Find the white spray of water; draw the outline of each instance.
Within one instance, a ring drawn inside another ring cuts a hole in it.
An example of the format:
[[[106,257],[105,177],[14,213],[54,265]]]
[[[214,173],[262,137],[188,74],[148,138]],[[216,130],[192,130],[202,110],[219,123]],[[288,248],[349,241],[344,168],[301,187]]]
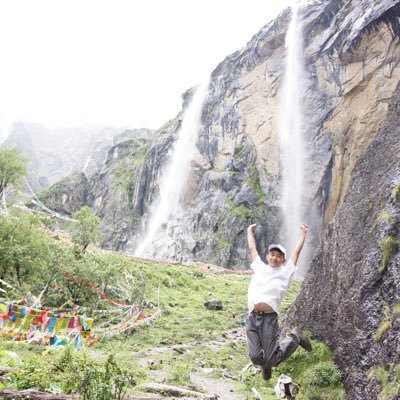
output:
[[[182,208],[182,199],[185,189],[193,155],[195,151],[203,103],[208,92],[208,82],[199,86],[186,110],[183,117],[181,129],[178,134],[178,138],[173,147],[169,162],[160,178],[159,189],[159,196],[153,203],[150,208],[150,216],[148,221],[146,234],[143,239],[139,238],[138,245],[134,253],[137,256],[142,256],[147,254],[151,254],[150,247],[162,225],[171,219],[179,215]]]
[[[304,178],[305,147],[303,137],[303,111],[302,107],[304,87],[303,33],[297,5],[292,6],[292,18],[287,32],[285,41],[287,54],[285,71],[281,93],[281,101],[278,125],[282,175],[282,195],[283,229],[282,236],[290,253],[294,249],[299,233],[299,227],[302,221],[302,206]]]
[[[90,156],[88,157],[83,168],[83,172],[85,173],[88,166],[91,160],[92,155],[88,155]]]

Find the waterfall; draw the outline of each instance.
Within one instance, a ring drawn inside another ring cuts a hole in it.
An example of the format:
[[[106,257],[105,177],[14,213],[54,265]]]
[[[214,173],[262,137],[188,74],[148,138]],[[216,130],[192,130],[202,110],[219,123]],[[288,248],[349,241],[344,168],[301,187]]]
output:
[[[303,108],[302,110],[304,86],[303,33],[297,5],[292,5],[292,18],[286,35],[285,44],[287,53],[285,71],[280,96],[280,108],[278,125],[279,143],[279,148],[281,159],[281,177],[283,228],[281,235],[289,254],[293,251],[299,234],[299,227],[302,222],[304,177],[305,147],[303,136]]]
[[[195,151],[200,125],[202,106],[208,91],[208,80],[207,83],[200,85],[194,94],[191,102],[184,113],[181,127],[178,133],[178,137],[173,146],[168,163],[164,171],[161,175],[159,185],[159,197],[150,205],[149,217],[144,237],[137,240],[138,245],[133,253],[137,256],[150,255],[154,255],[150,248],[157,236],[163,229],[166,234],[164,225],[170,220],[178,217],[182,210],[182,198],[185,192],[186,184],[190,169],[192,158]],[[157,254],[159,257],[163,254]]]

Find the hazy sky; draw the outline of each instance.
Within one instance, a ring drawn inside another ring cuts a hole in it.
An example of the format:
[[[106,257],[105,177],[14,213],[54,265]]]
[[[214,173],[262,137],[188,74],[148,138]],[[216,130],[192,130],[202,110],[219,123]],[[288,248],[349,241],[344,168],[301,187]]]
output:
[[[207,75],[229,54],[240,49],[274,16],[292,1],[289,0],[92,0],[0,0],[0,129],[4,132],[9,129],[13,121],[39,122],[50,127],[78,125],[85,123],[116,126],[157,128],[180,112],[181,94],[190,87],[197,84]]]

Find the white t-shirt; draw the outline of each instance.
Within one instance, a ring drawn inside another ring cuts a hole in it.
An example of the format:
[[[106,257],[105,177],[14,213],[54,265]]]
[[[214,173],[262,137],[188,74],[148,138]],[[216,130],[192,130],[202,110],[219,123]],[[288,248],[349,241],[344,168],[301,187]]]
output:
[[[252,261],[251,267],[254,272],[248,290],[248,308],[250,313],[253,309],[255,304],[263,302],[268,304],[275,312],[279,313],[279,306],[288,287],[295,270],[295,266],[291,260],[290,260],[285,264],[277,268],[273,268],[261,260],[259,256]]]

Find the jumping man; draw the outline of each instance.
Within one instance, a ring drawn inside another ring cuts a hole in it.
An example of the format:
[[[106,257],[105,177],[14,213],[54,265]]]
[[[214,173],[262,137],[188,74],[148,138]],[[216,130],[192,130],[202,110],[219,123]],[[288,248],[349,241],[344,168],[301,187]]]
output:
[[[267,380],[271,378],[272,368],[291,355],[299,345],[308,351],[312,351],[311,342],[296,329],[280,343],[279,338],[280,330],[278,322],[279,306],[292,278],[299,256],[304,244],[308,229],[306,224],[300,225],[300,236],[291,258],[287,262],[285,248],[279,244],[270,244],[265,258],[267,263],[262,261],[257,251],[254,235],[256,224],[252,224],[247,228],[248,244],[252,260],[251,266],[253,274],[248,291],[248,303],[249,315],[246,321],[246,332],[250,359],[254,365],[260,365],[263,371],[263,378]]]

